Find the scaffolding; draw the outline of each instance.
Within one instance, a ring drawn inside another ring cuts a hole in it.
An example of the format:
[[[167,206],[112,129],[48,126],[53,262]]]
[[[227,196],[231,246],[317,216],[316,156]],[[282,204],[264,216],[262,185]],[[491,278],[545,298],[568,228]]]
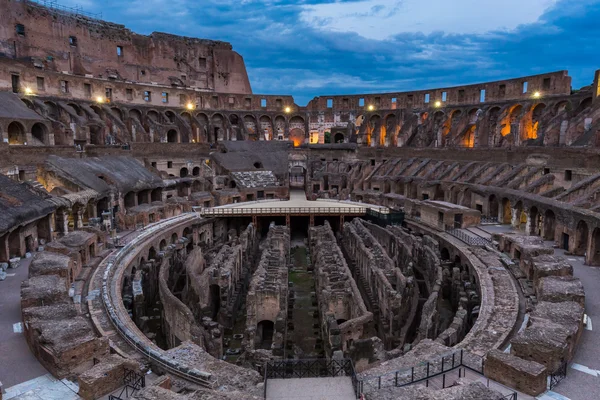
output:
[[[73,7],[65,6],[60,4],[56,1],[52,0],[26,0],[29,2],[35,3],[41,5],[54,11],[60,14],[67,15],[72,15],[85,17],[93,19],[102,19],[102,13],[93,13],[84,11],[81,6],[77,5]]]

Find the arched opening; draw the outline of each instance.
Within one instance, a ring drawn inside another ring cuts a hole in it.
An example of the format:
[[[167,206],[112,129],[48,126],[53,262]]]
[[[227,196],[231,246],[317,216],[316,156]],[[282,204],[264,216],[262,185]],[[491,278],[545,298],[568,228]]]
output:
[[[509,199],[505,198],[502,201],[502,211],[503,211],[502,215],[502,219],[501,223],[504,224],[509,224],[511,223],[512,213],[511,208],[511,203]]]
[[[256,161],[253,165],[256,169],[260,169],[264,168],[262,163],[257,161],[257,163]]]
[[[216,320],[221,306],[221,293],[219,285],[213,284],[209,286],[209,301],[210,315],[213,320]]]
[[[344,135],[341,133],[336,133],[334,137],[334,143],[344,143]]]
[[[259,140],[271,140],[273,136],[273,129],[271,119],[267,116],[263,116],[259,118],[260,126],[260,130],[262,133],[262,137],[259,137]]]
[[[178,133],[177,131],[172,129],[167,132],[167,142],[170,143],[178,143],[179,141],[178,137]]]
[[[258,134],[256,120],[253,115],[246,115],[244,118],[244,125],[247,135],[247,139],[253,141],[259,140],[258,139]]]
[[[197,180],[196,180],[192,183],[191,188],[192,192],[199,192],[203,191],[203,187],[201,182]]]
[[[114,108],[111,108],[112,113],[121,121],[123,121],[123,115],[122,111],[118,108],[116,107],[112,107]]]
[[[589,230],[588,226],[586,222],[582,220],[580,220],[577,225],[576,231],[576,235],[575,246],[573,250],[573,254],[578,255],[585,255],[588,240]]]
[[[158,113],[154,110],[151,110],[147,112],[147,118],[152,121],[156,123],[160,123],[160,117]]]
[[[51,119],[56,120],[58,120],[60,117],[58,109],[55,103],[46,101],[48,102],[44,102],[45,107],[47,116]],[[79,108],[80,107],[75,106],[73,108],[78,115],[82,116],[82,114],[83,114]],[[73,104],[70,105],[73,106]]]
[[[177,233],[173,233],[171,236],[171,243],[173,244],[177,243],[178,239],[178,237]]]
[[[260,344],[257,347],[261,349],[270,350],[272,345],[274,333],[274,324],[272,321],[264,320],[258,323],[256,333],[257,340]]]
[[[166,250],[167,244],[166,240],[164,239],[160,241],[159,245],[159,249],[161,252]]]
[[[189,174],[189,172],[187,168],[184,167],[180,169],[180,177],[182,177],[183,178],[188,176]]]
[[[36,123],[32,126],[32,130],[31,130],[34,143],[34,144],[43,145],[48,144],[47,141],[47,131],[46,126],[40,123]]]
[[[538,211],[537,207],[533,206],[530,210],[529,216],[530,220],[530,227],[529,234],[532,235],[540,235],[541,233],[541,229],[540,224],[541,220],[541,216]]]
[[[156,259],[157,252],[156,251],[154,247],[150,247],[148,254],[148,260]]]
[[[489,196],[488,211],[488,216],[493,219],[497,219],[499,214],[499,204],[497,198],[494,194],[493,194]]]
[[[168,121],[170,124],[174,124],[175,122],[175,114],[171,111],[166,111],[165,114],[166,118],[167,116]]]
[[[24,126],[17,122],[11,122],[8,127],[8,137],[9,145],[22,145],[26,144],[26,138]]]
[[[293,143],[293,147],[297,147],[301,146],[304,142],[305,137],[304,132],[303,130],[296,128],[290,130],[290,134],[289,138]]]
[[[89,127],[90,131],[90,144],[95,145],[102,145],[103,141],[102,128],[98,126],[91,126]]]
[[[546,210],[546,211],[544,215],[544,227],[543,238],[546,240],[554,240],[555,238],[555,228],[556,220],[554,212],[551,210]]]
[[[142,117],[142,115],[140,111],[136,109],[131,109],[129,112],[129,118],[139,120],[137,121],[141,121]]]
[[[230,114],[229,120],[232,126],[237,126],[239,123],[239,117],[237,115],[233,114],[231,116]]]
[[[200,167],[194,167],[192,171],[192,175],[195,176],[199,176],[200,174]]]
[[[591,253],[587,260],[590,265],[600,265],[600,228],[595,228],[593,232],[592,244]]]
[[[135,207],[136,199],[136,193],[132,191],[127,193],[124,198],[125,208],[128,208]]]
[[[450,260],[450,256],[449,251],[447,248],[442,248],[441,251],[441,260]]]
[[[151,201],[154,202],[158,202],[162,201],[162,190],[161,188],[157,188],[151,191]]]

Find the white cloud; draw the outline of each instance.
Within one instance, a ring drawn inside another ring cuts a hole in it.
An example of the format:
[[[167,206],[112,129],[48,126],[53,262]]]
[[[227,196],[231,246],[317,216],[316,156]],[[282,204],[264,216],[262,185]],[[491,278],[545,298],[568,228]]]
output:
[[[511,30],[522,24],[534,23],[545,11],[559,0],[505,0],[501,1],[481,0],[403,0],[365,0],[356,2],[332,3],[302,6],[301,19],[315,28],[341,32],[354,32],[368,39],[382,40],[401,33],[420,33],[429,34],[435,32],[470,34],[478,34],[496,30]]]

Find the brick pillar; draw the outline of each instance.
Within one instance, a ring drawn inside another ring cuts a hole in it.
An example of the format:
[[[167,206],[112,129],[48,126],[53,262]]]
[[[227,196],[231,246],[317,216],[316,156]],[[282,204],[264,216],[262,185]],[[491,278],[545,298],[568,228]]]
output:
[[[74,218],[74,228],[77,229],[81,229],[83,226],[83,214],[84,212],[83,207],[79,206],[76,210],[73,216]]]
[[[64,208],[63,208],[56,210],[56,227],[57,233],[63,234],[67,234],[68,232],[68,214]]]

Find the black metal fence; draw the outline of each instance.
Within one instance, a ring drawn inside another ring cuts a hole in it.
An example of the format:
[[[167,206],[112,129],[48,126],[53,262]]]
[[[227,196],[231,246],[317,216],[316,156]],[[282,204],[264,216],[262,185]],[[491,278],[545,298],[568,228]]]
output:
[[[498,217],[495,217],[481,216],[480,222],[482,223],[480,224],[497,224],[498,222]]]
[[[310,378],[337,377],[350,377],[356,395],[358,395],[358,382],[353,364],[350,359],[343,359],[339,360],[333,359],[301,359],[297,360],[270,361],[265,364],[264,375],[265,380],[264,389],[264,394],[266,399],[267,385],[268,379],[287,379]]]
[[[366,393],[386,387],[401,387],[410,385],[429,380],[441,375],[445,385],[445,374],[460,367],[469,369],[479,374],[483,373],[483,359],[461,349],[447,353],[435,359],[421,363],[415,366],[403,369],[378,376],[368,377],[358,381],[358,390],[359,394]]]
[[[493,244],[487,239],[479,236],[468,234],[458,228],[456,228],[446,225],[444,230],[447,233],[468,244],[472,246],[490,246]]]
[[[136,373],[135,371],[125,368],[124,367],[123,376],[123,382],[124,386],[119,394],[120,395],[109,395],[109,400],[123,400],[128,398],[132,395],[137,391],[145,387],[145,375]]]
[[[567,373],[567,362],[563,362],[560,366],[557,371],[550,375],[549,385],[549,389],[551,390],[556,386],[566,377]]]

